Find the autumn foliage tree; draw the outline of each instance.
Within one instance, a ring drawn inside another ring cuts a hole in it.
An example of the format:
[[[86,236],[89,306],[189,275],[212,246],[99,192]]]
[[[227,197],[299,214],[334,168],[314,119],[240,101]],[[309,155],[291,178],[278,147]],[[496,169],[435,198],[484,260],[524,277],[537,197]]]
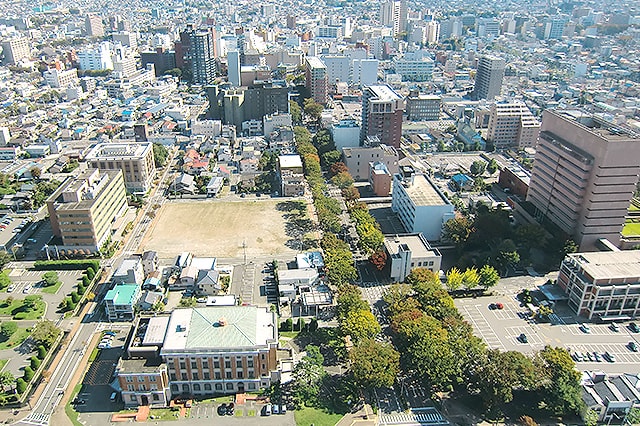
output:
[[[372,264],[379,270],[381,270],[385,267],[387,259],[387,255],[385,251],[383,250],[377,250],[370,255],[369,259]]]

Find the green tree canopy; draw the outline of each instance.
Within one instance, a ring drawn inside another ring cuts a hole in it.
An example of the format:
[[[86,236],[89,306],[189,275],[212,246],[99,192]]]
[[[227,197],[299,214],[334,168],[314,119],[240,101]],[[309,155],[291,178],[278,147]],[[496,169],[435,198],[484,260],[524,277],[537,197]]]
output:
[[[361,341],[353,348],[349,354],[349,358],[351,363],[351,369],[356,380],[362,388],[367,389],[382,387],[391,387],[399,373],[399,365],[400,355],[391,345],[384,343],[378,343],[371,339],[366,339]]]
[[[350,335],[354,342],[358,342],[364,339],[371,339],[381,331],[381,327],[376,319],[367,306],[367,309],[352,310],[348,312],[344,320],[341,324],[341,328],[344,335]]]
[[[53,343],[62,331],[51,321],[47,320],[44,320],[39,322],[33,327],[32,332],[32,337],[35,342],[44,346],[49,349]]]

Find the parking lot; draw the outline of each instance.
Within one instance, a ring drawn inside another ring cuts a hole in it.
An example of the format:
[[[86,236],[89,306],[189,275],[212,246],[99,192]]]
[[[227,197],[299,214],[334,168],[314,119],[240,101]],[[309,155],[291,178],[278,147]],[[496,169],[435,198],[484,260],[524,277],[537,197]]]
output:
[[[249,423],[259,425],[296,425],[292,410],[284,414],[272,414],[268,416],[261,415],[265,412],[263,408],[265,404],[252,401],[247,401],[242,405],[235,404],[233,415],[226,415],[222,416],[218,414],[217,410],[221,403],[207,402],[195,403],[190,412],[190,418],[186,421],[198,419],[211,419],[215,421],[215,424],[245,424]]]
[[[586,333],[580,329],[580,321],[560,306],[557,310],[560,314],[552,317],[552,323],[537,323],[527,317],[527,310],[516,299],[505,296],[470,299],[455,299],[455,303],[461,313],[473,327],[475,334],[483,339],[489,347],[505,351],[510,350],[531,354],[547,345],[565,347],[573,353],[590,354],[597,353],[601,355],[607,352],[615,356],[615,362],[608,362],[605,358],[600,361],[586,359],[577,363],[578,368],[584,370],[598,369],[610,373],[636,372],[640,367],[640,352],[634,352],[627,346],[631,340],[640,346],[640,333],[634,333],[627,327],[627,323],[621,323],[619,331],[615,331],[606,324],[589,324],[590,332]],[[498,302],[503,304],[503,309],[489,309],[489,305]],[[525,334],[527,343],[518,338],[521,334]]]

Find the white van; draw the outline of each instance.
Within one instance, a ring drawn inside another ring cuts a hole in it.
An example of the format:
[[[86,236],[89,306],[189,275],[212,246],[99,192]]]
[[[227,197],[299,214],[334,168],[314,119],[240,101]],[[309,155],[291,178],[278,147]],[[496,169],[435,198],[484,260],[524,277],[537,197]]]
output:
[[[112,392],[110,397],[110,401],[113,403],[115,403],[117,399],[117,392]]]
[[[264,406],[264,416],[270,416],[272,411],[271,410],[271,406],[272,405],[268,404]]]

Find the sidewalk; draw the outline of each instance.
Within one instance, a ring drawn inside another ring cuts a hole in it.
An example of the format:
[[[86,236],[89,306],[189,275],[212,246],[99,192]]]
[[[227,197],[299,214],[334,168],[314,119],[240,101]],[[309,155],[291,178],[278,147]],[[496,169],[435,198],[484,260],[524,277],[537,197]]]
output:
[[[340,421],[335,426],[350,426],[354,425],[363,426],[376,426],[378,419],[378,415],[374,414],[372,408],[369,404],[365,404],[361,409],[354,413],[349,413],[344,415]]]

